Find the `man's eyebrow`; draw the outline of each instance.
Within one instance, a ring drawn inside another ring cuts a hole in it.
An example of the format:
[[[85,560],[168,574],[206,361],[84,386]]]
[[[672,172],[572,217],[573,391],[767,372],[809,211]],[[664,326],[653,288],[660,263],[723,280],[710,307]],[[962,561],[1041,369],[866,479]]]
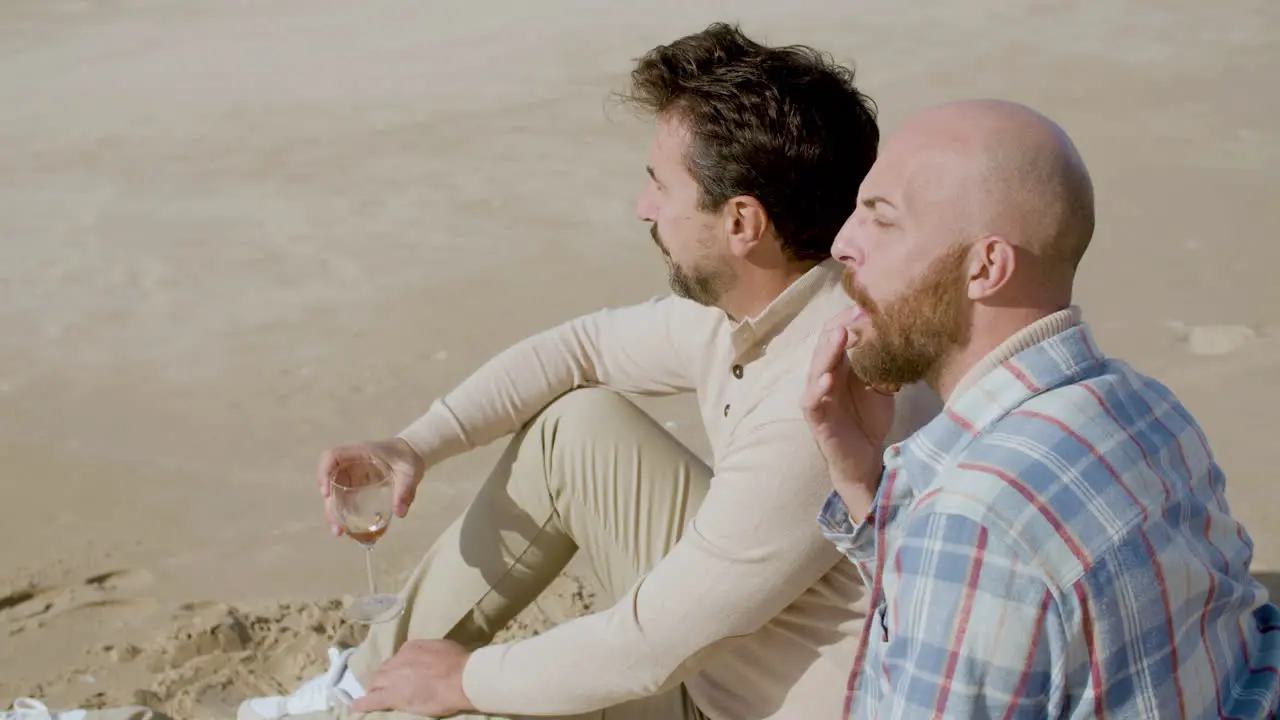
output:
[[[874,210],[876,205],[882,203],[895,210],[897,209],[895,205],[882,196],[871,196],[873,197],[864,198],[861,202],[862,205],[868,209]]]
[[[652,166],[647,165],[646,170],[649,176],[656,182],[657,182],[661,185],[661,181],[657,177],[652,167]]]

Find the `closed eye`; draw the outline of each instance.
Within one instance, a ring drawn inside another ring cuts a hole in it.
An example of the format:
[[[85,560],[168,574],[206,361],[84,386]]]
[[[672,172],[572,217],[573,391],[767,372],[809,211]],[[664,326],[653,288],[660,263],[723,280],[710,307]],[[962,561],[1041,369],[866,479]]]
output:
[[[862,209],[864,208],[872,214],[872,220],[875,225],[879,227],[891,227],[893,223],[883,219],[877,206],[882,204],[896,211],[896,207],[883,197],[877,196],[862,199],[860,203]]]
[[[656,174],[651,166],[647,166],[646,169],[649,176],[652,181],[657,189],[662,190],[664,189],[664,187],[657,177]]]

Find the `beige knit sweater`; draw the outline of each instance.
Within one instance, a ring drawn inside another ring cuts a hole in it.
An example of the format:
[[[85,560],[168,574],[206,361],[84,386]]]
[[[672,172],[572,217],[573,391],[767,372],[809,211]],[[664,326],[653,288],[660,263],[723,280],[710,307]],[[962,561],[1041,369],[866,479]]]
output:
[[[696,391],[713,454],[714,479],[706,499],[675,548],[616,605],[527,640],[483,648],[473,655],[464,674],[465,691],[483,713],[557,715],[591,711],[685,683],[696,704],[709,718],[814,720],[839,716],[865,608],[864,589],[855,570],[820,533],[815,517],[831,488],[825,466],[800,413],[799,402],[814,344],[825,322],[851,303],[840,288],[840,266],[828,260],[799,279],[758,316],[735,324],[722,312],[671,296],[584,316],[522,341],[489,361],[401,434],[430,464],[513,433],[557,396],[578,386],[604,386],[621,392],[656,395]],[[905,390],[891,442],[920,426],[938,410],[938,400],[925,387]]]

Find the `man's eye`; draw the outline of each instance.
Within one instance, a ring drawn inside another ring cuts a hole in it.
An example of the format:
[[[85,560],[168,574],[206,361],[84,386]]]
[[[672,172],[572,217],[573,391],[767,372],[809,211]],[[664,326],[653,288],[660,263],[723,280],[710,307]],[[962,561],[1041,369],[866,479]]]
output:
[[[873,222],[876,226],[881,227],[890,227],[891,223],[885,221],[880,218],[877,217],[873,218]]]

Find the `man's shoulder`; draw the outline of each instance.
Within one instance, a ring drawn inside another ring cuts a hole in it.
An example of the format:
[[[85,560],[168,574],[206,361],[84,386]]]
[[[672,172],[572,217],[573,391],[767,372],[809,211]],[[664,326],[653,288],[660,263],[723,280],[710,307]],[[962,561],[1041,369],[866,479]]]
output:
[[[1218,471],[1199,427],[1167,388],[1122,363],[1109,361],[1093,376],[1035,395],[987,427],[950,460],[931,504],[934,511],[961,512],[987,524],[1036,557],[1056,583],[1068,583],[1110,551],[1150,514],[1159,512],[1173,494],[1182,495],[1211,485],[1210,477]]]
[[[1211,459],[1205,434],[1188,410],[1167,387],[1121,361],[1109,359],[1099,365],[1097,373],[1033,395],[986,428],[965,453],[1009,458],[1025,469],[1039,468],[1081,483],[1110,483],[1131,473],[1154,472],[1188,477],[1208,471]],[[1172,464],[1164,462],[1172,452],[1186,461]]]
[[[981,430],[967,451],[1008,451],[1025,455],[1028,461],[1053,462],[1065,459],[1097,471],[1105,471],[1106,464],[1142,462],[1143,452],[1128,452],[1140,445],[1149,450],[1194,439],[1202,442],[1203,435],[1191,414],[1168,388],[1156,380],[1137,371],[1121,360],[1105,359],[1088,375],[1031,394]]]

